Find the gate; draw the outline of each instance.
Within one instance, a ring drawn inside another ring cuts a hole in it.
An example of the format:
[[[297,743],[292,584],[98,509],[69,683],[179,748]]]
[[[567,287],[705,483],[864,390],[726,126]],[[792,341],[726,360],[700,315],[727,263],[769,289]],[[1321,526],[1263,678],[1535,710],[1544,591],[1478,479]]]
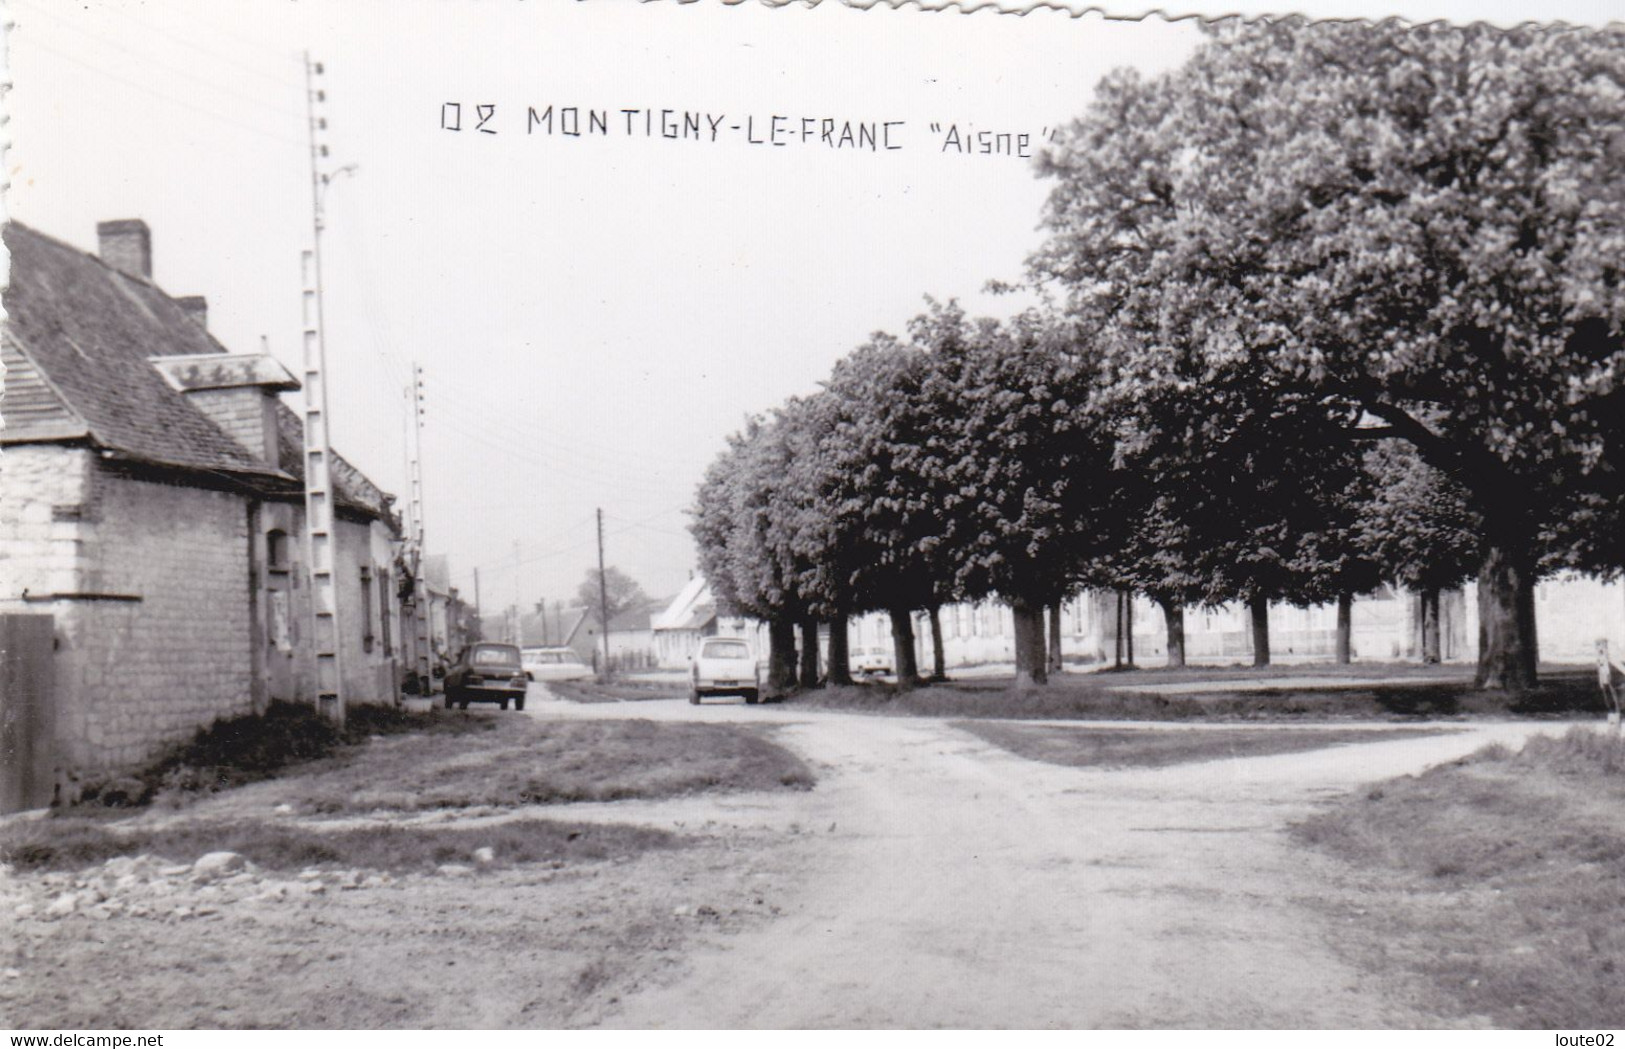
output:
[[[48,806],[53,800],[55,772],[55,726],[52,700],[54,619],[50,614],[0,614],[0,814]]]

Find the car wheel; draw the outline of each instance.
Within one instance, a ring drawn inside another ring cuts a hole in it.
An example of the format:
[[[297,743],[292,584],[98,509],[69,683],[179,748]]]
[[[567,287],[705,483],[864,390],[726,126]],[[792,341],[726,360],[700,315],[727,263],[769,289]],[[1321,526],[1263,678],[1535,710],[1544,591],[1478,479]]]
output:
[[[471,702],[468,698],[462,698],[459,702],[459,708],[464,711],[468,710]]]
[[[524,711],[526,701],[525,697],[519,697],[514,701],[515,711]]]
[[[457,702],[453,694],[448,691],[444,696],[445,709],[449,710],[453,709]]]
[[[748,691],[743,694],[746,703],[752,705],[759,703],[759,693],[756,691]]]
[[[498,702],[500,710],[507,711],[510,705],[510,700],[504,699]]]

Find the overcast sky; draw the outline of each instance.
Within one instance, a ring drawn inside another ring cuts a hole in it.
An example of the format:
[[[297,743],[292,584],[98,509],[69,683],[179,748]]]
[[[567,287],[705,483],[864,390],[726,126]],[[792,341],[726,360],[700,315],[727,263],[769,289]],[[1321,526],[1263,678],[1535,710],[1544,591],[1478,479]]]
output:
[[[168,293],[208,296],[211,328],[230,350],[269,349],[298,372],[302,251],[311,241],[303,51],[322,61],[328,169],[357,165],[327,191],[326,307],[333,444],[385,488],[405,495],[404,393],[414,361],[426,375],[425,473],[429,549],[451,555],[454,581],[469,591],[478,566],[484,608],[570,597],[595,559],[594,510],[604,510],[607,557],[658,597],[676,591],[695,565],[684,514],[702,472],[748,415],[815,388],[834,362],[878,329],[900,331],[928,294],[994,313],[1012,306],[981,291],[989,278],[1019,278],[1047,189],[1023,158],[945,150],[948,129],[1041,137],[1081,111],[1102,74],[1121,64],[1152,71],[1180,63],[1201,37],[1194,22],[1128,22],[1041,12],[1023,17],[799,6],[397,0],[80,0],[10,0],[10,216],[91,251],[98,220],[139,216],[153,228],[155,279]],[[877,126],[893,149],[836,148],[846,121]],[[562,135],[565,106],[606,113],[607,134]],[[1596,23],[1618,5],[1576,1],[1540,14]],[[527,132],[527,110],[552,106],[554,133]],[[1439,2],[1405,9],[1424,18],[1459,14],[1466,5]],[[1313,10],[1342,16],[1371,10],[1329,0]],[[460,103],[461,131],[445,129],[446,103]],[[661,135],[661,110],[674,110],[678,139]],[[495,105],[486,134],[476,129],[479,105]]]

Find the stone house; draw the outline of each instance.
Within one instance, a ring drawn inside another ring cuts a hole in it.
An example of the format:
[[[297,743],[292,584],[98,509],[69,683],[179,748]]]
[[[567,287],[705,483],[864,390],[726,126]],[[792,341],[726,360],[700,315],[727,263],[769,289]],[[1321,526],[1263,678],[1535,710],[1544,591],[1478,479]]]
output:
[[[139,219],[99,224],[99,258],[13,222],[3,231],[12,266],[1,352],[6,371],[0,435],[0,616],[50,616],[49,684],[33,725],[10,729],[34,734],[33,761],[52,766],[12,808],[46,803],[38,785],[48,781],[56,798],[70,796],[79,782],[137,766],[216,719],[263,710],[272,699],[312,700],[313,660],[306,565],[299,417],[278,400],[299,383],[268,353],[231,354],[208,333],[202,297],[172,298],[152,282],[150,231]],[[351,701],[394,701],[400,620],[393,582],[400,533],[387,496],[354,467],[334,457],[337,555],[345,696]]]

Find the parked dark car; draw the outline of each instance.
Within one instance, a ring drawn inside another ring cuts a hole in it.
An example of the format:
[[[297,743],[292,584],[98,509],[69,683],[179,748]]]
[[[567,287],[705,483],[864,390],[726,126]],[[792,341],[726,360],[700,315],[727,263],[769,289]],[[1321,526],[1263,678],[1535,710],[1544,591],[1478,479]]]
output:
[[[448,709],[455,705],[466,710],[471,702],[496,702],[505,711],[512,702],[517,710],[524,710],[526,696],[527,676],[522,665],[520,649],[516,645],[488,642],[480,642],[465,648],[444,678],[445,702]]]

